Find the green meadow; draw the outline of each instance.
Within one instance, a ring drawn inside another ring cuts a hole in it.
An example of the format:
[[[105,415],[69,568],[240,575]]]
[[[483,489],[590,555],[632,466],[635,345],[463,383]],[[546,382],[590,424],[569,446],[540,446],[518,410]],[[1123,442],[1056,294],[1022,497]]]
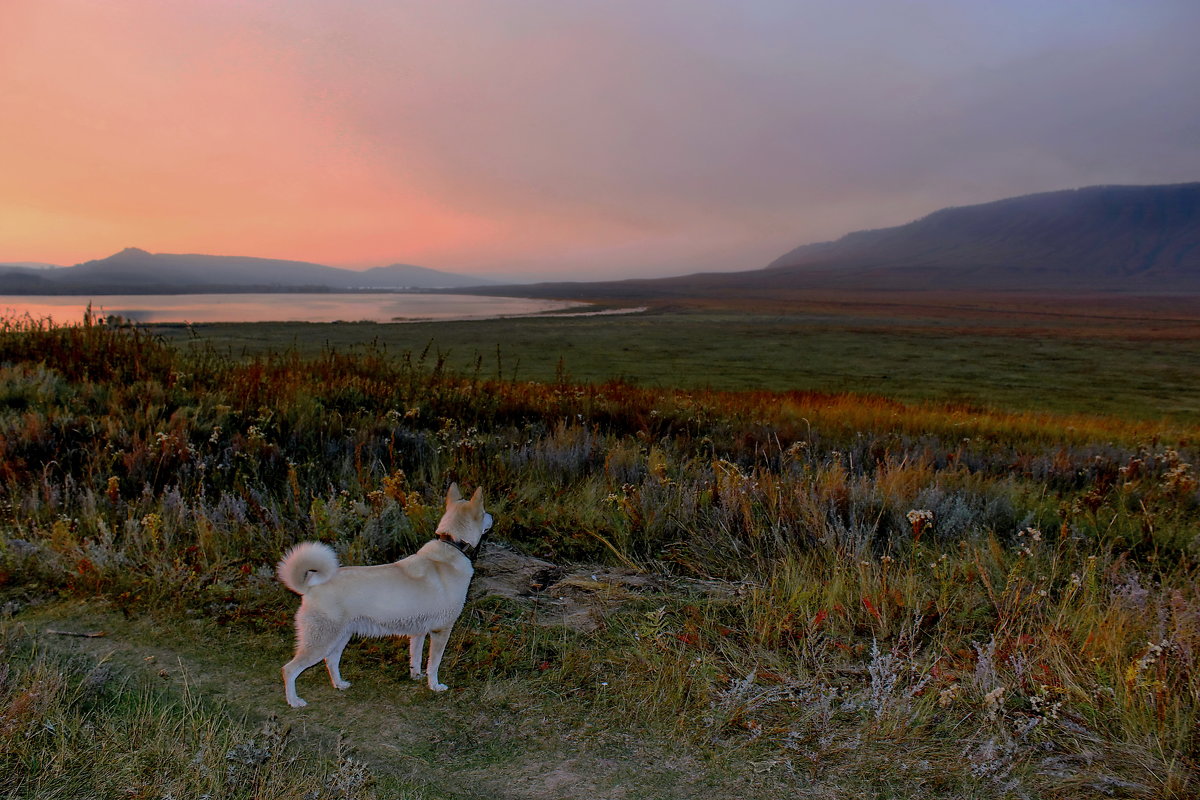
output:
[[[1012,409],[1200,422],[1200,338],[1130,339],[1138,327],[1125,323],[1096,335],[1080,335],[1017,322],[1004,327],[941,317],[742,313],[708,309],[704,311],[651,311],[620,316],[524,318],[444,323],[232,324],[156,327],[155,332],[177,345],[208,346],[235,357],[290,351],[312,356],[330,348],[345,352],[369,342],[391,353],[425,354],[425,362],[483,378],[546,382],[564,378],[589,383],[619,380],[650,388],[843,392],[886,396],[910,402],[949,402]]]
[[[1184,335],[1150,337],[1133,321],[1081,332],[929,316],[746,315],[710,310],[620,316],[402,325],[335,324],[125,328],[92,320],[65,329],[19,320],[0,327],[0,793],[16,797],[513,797],[1193,797],[1200,793],[1200,608],[1199,345]],[[350,645],[342,662],[351,690],[335,692],[317,667],[300,678],[308,709],[287,709],[277,672],[292,648],[290,620],[298,601],[273,579],[273,566],[290,544],[311,538],[331,543],[346,564],[402,558],[431,536],[449,482],[484,487],[496,524],[441,670],[452,691],[437,696],[408,680],[405,648],[379,639]]]

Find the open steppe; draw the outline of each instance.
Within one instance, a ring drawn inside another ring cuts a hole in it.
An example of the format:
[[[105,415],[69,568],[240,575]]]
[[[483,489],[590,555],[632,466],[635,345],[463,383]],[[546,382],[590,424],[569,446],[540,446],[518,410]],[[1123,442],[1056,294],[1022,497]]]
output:
[[[312,356],[330,348],[345,353],[367,343],[398,356],[404,353],[476,378],[547,382],[562,380],[593,383],[617,380],[646,388],[790,391],[864,394],[909,401],[945,402],[1013,410],[1089,413],[1141,419],[1167,418],[1200,421],[1200,297],[1099,295],[1072,298],[1021,294],[784,292],[771,295],[658,300],[646,296],[604,297],[605,304],[647,309],[639,313],[614,316],[517,318],[463,322],[385,324],[348,322],[331,325],[286,324],[158,326],[154,332],[179,345],[209,347],[236,358],[286,351]]]
[[[0,653],[0,791],[14,796],[271,797],[1193,797],[1200,788],[1200,589],[1200,449],[1200,316],[1184,298],[987,299],[932,295],[921,298],[811,298],[812,306],[674,304],[627,317],[506,320],[452,324],[122,328],[95,322],[64,329],[11,321],[0,332]],[[273,564],[294,541],[329,541],[349,564],[396,559],[429,538],[448,481],[485,488],[497,524],[441,672],[453,691],[436,697],[408,680],[403,648],[380,640],[351,645],[342,664],[352,689],[336,693],[315,669],[300,680],[311,707],[288,710],[276,671],[289,655],[294,598],[272,578]]]

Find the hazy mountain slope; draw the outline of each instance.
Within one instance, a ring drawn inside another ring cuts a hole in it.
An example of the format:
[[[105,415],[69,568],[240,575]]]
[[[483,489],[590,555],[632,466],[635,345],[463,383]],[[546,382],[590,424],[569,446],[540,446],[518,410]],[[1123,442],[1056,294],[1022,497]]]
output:
[[[353,274],[361,277],[365,285],[376,287],[395,286],[446,287],[450,288],[494,283],[478,277],[440,271],[428,268],[404,264],[393,264],[387,266],[371,268]]]
[[[550,283],[479,290],[486,293],[588,300],[661,301],[690,298],[781,298],[783,293],[821,290],[944,291],[1030,291],[1067,294],[1093,292],[1170,293],[1200,292],[1200,183],[1154,186],[1106,186],[1028,195],[979,205],[943,209],[911,223],[893,228],[855,232],[835,241],[806,245],[792,250],[763,269],[717,273],[700,273],[671,278],[583,283]]]
[[[900,227],[852,233],[836,241],[804,246],[787,253],[766,268],[770,276],[790,284],[816,283],[849,285],[860,280],[897,288],[918,288],[921,281],[935,281],[938,288],[986,289],[1075,288],[1162,290],[1200,286],[1200,183],[1162,186],[1107,186],[1029,195],[979,205],[944,209]]]
[[[5,263],[0,265],[0,271],[7,269],[7,267],[17,267],[17,269],[45,271],[43,270],[54,270],[59,269],[59,264],[47,264],[46,261],[5,261]]]
[[[93,293],[174,292],[257,289],[274,290],[316,289],[337,290],[365,289],[453,288],[486,283],[484,279],[400,264],[359,271],[336,268],[308,262],[246,257],[190,254],[154,254],[135,248],[128,248],[112,256],[54,270],[36,270],[18,267],[0,270],[0,291],[19,292],[89,292]]]
[[[54,285],[48,278],[50,270],[18,264],[0,264],[0,294],[16,294],[40,292]]]
[[[226,256],[154,254],[135,248],[128,248],[112,256],[79,264],[58,273],[61,282],[110,282],[117,284],[140,282],[150,286],[195,285],[206,284],[276,286],[324,285],[329,281],[338,279],[338,271],[330,267],[305,262]]]

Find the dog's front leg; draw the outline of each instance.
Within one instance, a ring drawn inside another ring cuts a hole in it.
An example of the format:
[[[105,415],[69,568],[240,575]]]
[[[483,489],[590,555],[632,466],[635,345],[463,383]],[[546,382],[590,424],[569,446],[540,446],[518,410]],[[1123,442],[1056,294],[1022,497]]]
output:
[[[414,680],[419,680],[424,674],[421,668],[422,659],[426,634],[410,635],[409,651],[410,659],[410,678]]]
[[[431,690],[437,692],[445,691],[449,688],[438,681],[438,670],[450,633],[450,627],[437,631],[431,631],[429,635],[430,644],[427,668],[428,685]]]

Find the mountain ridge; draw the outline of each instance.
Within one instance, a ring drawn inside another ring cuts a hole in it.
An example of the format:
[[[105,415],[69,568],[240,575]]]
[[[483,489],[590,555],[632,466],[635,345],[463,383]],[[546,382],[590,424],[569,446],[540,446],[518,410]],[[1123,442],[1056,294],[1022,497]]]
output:
[[[837,240],[800,246],[769,263],[765,270],[788,271],[794,278],[805,272],[832,270],[847,276],[897,269],[921,269],[940,272],[958,288],[1021,288],[1013,283],[1016,278],[1052,285],[1056,274],[1082,278],[1084,266],[1098,288],[1117,288],[1122,284],[1182,281],[1200,286],[1200,182],[1151,186],[1106,185],[1024,195],[980,204],[944,208],[901,226],[853,232]]]
[[[110,256],[56,269],[41,269],[20,265],[0,265],[0,292],[15,294],[139,294],[158,293],[171,294],[261,291],[392,291],[414,289],[451,289],[492,283],[486,279],[399,263],[362,270],[353,270],[302,261],[253,257],[197,254],[157,254],[135,247],[128,247]]]
[[[1200,186],[1199,182],[1143,186],[1107,185],[1029,194],[978,204],[943,208],[901,226],[851,232],[836,240],[803,245],[785,253],[766,266],[751,270],[699,273],[667,278],[571,283],[561,282],[480,289],[476,292],[582,300],[659,301],[713,298],[781,297],[782,293],[887,291],[1034,292],[1073,295],[1092,293],[1200,293]]]
[[[1200,293],[1200,182],[1152,185],[1103,185],[1017,196],[978,204],[946,207],[899,226],[850,232],[839,239],[797,246],[759,269],[627,280],[498,285],[495,281],[401,264],[355,271],[307,262],[232,256],[154,254],[130,247],[107,258],[55,269],[0,264],[0,292],[16,294],[90,293],[177,293],[230,291],[470,290],[474,293],[583,300],[656,300],[761,296],[814,291],[927,291],[1080,293]]]

